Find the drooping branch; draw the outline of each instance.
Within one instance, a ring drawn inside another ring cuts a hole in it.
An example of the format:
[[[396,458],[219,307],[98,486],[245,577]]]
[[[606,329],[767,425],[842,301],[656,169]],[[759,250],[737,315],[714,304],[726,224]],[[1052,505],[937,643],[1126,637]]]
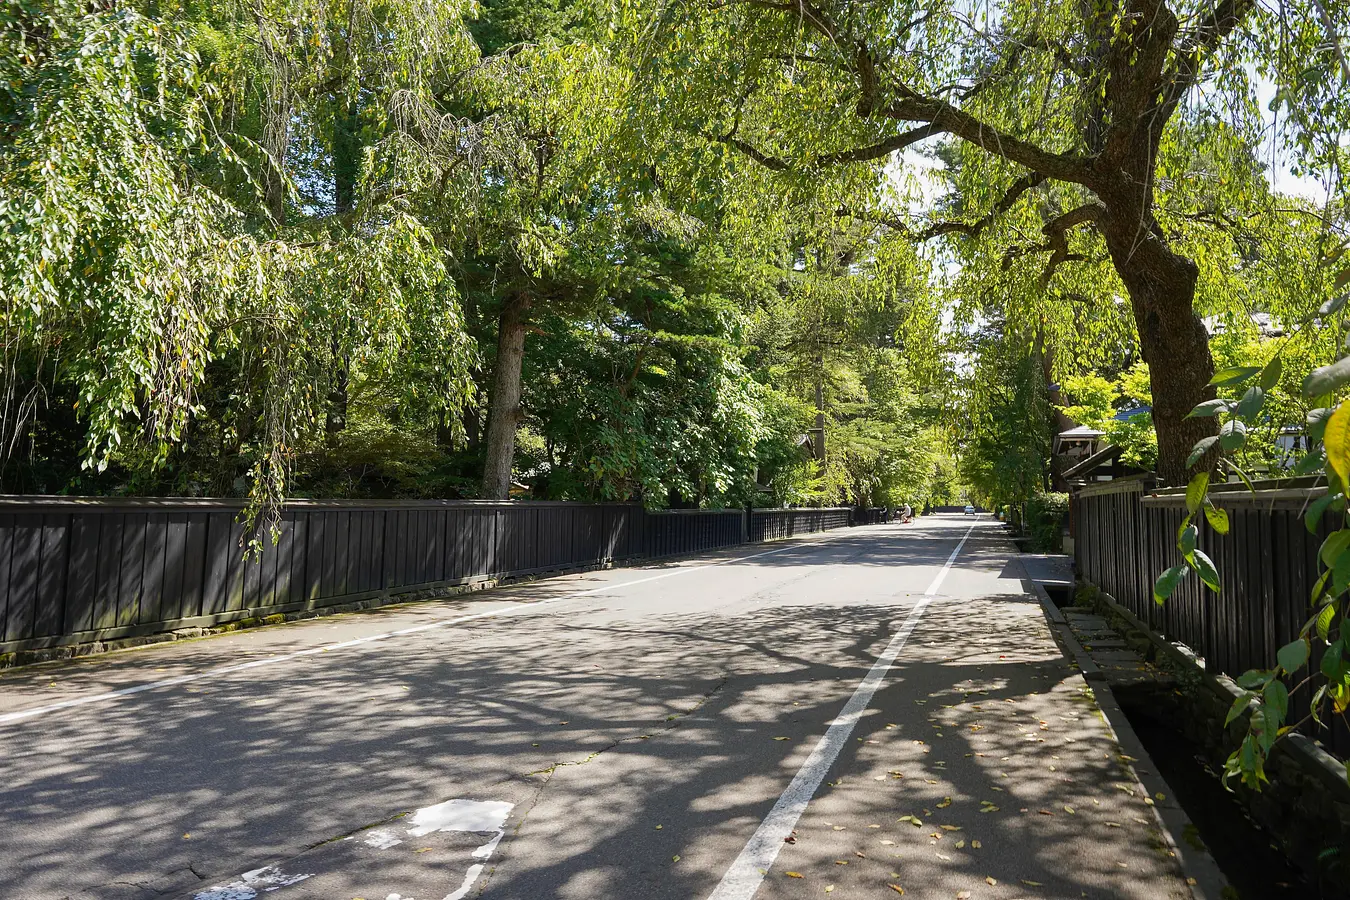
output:
[[[1222,43],[1256,7],[1256,0],[1221,0],[1190,32],[1188,38],[1164,77],[1163,95],[1157,118],[1150,129],[1154,134],[1161,135],[1162,128],[1186,93],[1198,80],[1202,70],[1204,59]]]

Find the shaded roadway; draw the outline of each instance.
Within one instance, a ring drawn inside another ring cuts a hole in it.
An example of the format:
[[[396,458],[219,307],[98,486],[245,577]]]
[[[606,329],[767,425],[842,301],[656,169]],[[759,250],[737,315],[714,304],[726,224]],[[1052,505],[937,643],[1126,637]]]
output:
[[[0,899],[195,897],[262,867],[309,877],[262,897],[442,900],[458,888],[485,834],[408,835],[408,812],[453,799],[510,803],[505,835],[466,896],[492,898],[702,898],[708,895],[973,522],[963,516],[933,516],[907,526],[877,526],[706,555],[665,566],[587,573],[477,594],[22,670],[0,675],[0,715],[188,673],[503,608],[516,612],[333,650],[0,725]],[[982,519],[756,897],[841,897],[904,896],[1179,898],[1190,896],[1081,679],[1056,647],[1039,607],[1007,565],[1012,549],[992,522]],[[381,850],[368,839],[376,829],[403,842]]]

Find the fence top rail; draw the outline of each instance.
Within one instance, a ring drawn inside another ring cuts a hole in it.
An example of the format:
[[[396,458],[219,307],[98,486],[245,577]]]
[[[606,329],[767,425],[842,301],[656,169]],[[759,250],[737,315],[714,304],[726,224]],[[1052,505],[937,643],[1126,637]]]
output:
[[[248,501],[242,498],[88,497],[46,495],[0,495],[0,511],[12,512],[66,510],[81,510],[93,512],[116,512],[126,510],[159,510],[163,511],[202,510],[242,511],[248,507]],[[639,504],[611,502],[607,503],[593,503],[573,501],[478,500],[426,500],[292,499],[282,504],[282,511],[328,510],[422,510],[456,508],[481,509],[573,508],[601,506],[634,509],[640,508]]]
[[[1153,485],[1153,476],[1146,474],[1122,477],[1111,481],[1091,483],[1078,488],[1073,493],[1078,497],[1086,497],[1127,493],[1142,493]]]
[[[1274,479],[1253,482],[1254,490],[1240,482],[1216,484],[1210,487],[1209,498],[1217,506],[1234,506],[1301,507],[1326,494],[1328,489],[1320,477],[1310,479]],[[1161,489],[1143,497],[1141,501],[1144,505],[1158,507],[1183,507],[1186,501],[1184,488]]]
[[[756,514],[763,513],[818,512],[850,512],[855,508],[849,507],[790,507],[788,508],[753,508],[752,512]]]

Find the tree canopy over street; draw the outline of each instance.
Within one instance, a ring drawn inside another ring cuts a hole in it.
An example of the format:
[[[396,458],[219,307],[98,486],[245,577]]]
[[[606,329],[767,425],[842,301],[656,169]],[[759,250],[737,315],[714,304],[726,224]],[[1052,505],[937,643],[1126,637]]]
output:
[[[1345,8],[1315,0],[968,4],[922,0],[568,0],[120,3],[8,0],[0,16],[0,281],[4,335],[3,480],[6,491],[247,495],[262,512],[288,496],[461,496],[639,500],[649,505],[1019,503],[1053,486],[1053,435],[1068,422],[1104,427],[1132,461],[1175,485],[1211,463],[1219,419],[1187,414],[1216,395],[1215,370],[1283,361],[1239,463],[1293,466],[1274,439],[1318,405],[1300,389],[1306,373],[1335,359],[1339,331],[1312,319],[1344,286]]]

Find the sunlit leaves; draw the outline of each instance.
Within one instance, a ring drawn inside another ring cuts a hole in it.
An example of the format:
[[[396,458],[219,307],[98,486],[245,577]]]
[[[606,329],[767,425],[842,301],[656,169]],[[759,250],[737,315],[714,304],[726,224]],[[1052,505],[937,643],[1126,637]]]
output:
[[[1344,483],[1350,483],[1350,399],[1340,405],[1326,421],[1324,433],[1322,438],[1328,462]]]

